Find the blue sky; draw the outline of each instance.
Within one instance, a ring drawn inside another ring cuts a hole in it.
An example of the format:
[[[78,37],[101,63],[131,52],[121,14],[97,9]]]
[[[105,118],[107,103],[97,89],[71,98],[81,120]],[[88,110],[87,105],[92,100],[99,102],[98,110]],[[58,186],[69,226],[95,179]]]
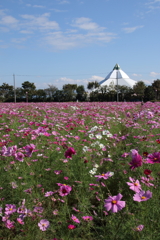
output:
[[[48,87],[49,83],[61,89],[64,84],[74,84],[87,86],[88,81],[100,81],[104,79],[113,68],[117,62],[123,71],[127,73],[132,79],[150,84],[155,80],[160,78],[160,43],[160,0],[8,0],[2,1],[0,1],[0,85],[5,82],[13,86],[13,74],[15,74],[16,86],[19,88],[24,81],[34,82],[38,90],[43,89]]]

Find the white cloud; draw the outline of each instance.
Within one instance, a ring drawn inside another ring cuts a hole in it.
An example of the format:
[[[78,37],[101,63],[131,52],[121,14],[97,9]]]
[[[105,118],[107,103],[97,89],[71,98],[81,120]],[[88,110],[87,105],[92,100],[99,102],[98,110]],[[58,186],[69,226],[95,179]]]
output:
[[[90,18],[80,17],[82,18],[78,18],[74,20],[73,19],[73,23],[72,26],[75,27],[85,30],[89,30],[93,31],[94,30],[99,30],[97,31],[102,30],[106,29],[98,26],[100,25],[96,24],[98,23],[92,22]]]
[[[58,3],[61,4],[68,4],[71,3],[67,0],[58,0]]]
[[[105,32],[101,33],[97,32],[96,34],[95,32],[91,33],[91,32],[83,34],[82,33],[71,31],[69,33],[67,29],[67,32],[63,32],[61,31],[49,33],[44,39],[49,45],[53,46],[53,49],[56,50],[65,50],[70,49],[76,47],[81,47],[85,46],[89,44],[101,43],[107,43],[116,38],[115,34]]]
[[[139,77],[143,75],[139,74],[133,73],[135,74],[131,74],[135,77]]]
[[[39,5],[33,5],[34,8],[45,8],[45,6]]]
[[[25,15],[21,15],[22,18],[26,20],[26,22],[22,24],[24,25],[24,24],[29,28],[28,30],[34,29],[45,30],[55,30],[59,29],[59,26],[57,22],[55,21],[51,21],[49,20],[50,14],[51,13],[45,13],[39,16],[30,15],[26,14]]]
[[[145,26],[137,26],[133,27],[123,28],[123,31],[126,33],[131,33],[135,31],[140,28],[143,28]]]
[[[11,41],[14,43],[18,43],[18,44],[22,43],[28,39],[26,38],[13,38]]]
[[[78,18],[73,21],[71,25],[71,26],[75,28],[67,29],[66,31],[62,32],[63,31],[52,32],[48,33],[48,34],[44,39],[48,44],[49,45],[53,46],[54,51],[55,50],[62,50],[69,49],[77,47],[82,47],[88,45],[88,44],[107,43],[116,38],[116,34],[105,31],[105,27],[101,27],[96,23],[92,22],[91,19],[82,17],[83,18]],[[85,32],[83,31],[81,30],[85,30]]]
[[[150,72],[150,76],[155,77],[159,75],[160,75],[160,73],[154,72]]]

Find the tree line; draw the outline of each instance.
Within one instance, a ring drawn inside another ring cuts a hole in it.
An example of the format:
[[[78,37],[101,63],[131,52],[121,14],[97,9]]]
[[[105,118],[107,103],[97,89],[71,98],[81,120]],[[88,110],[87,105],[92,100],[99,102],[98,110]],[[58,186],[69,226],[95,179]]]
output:
[[[27,81],[23,82],[21,87],[14,89],[13,86],[6,83],[0,84],[0,102],[15,102],[13,101],[20,102],[60,102],[79,101],[83,102],[84,101],[156,101],[160,100],[160,79],[156,79],[152,84],[148,86],[142,81],[137,82],[132,89],[131,87],[116,85],[112,83],[108,86],[100,86],[97,81],[89,82],[87,86],[87,92],[83,85],[71,84],[67,84],[63,85],[62,89],[60,91],[55,85],[50,85],[45,89],[37,89],[34,83]]]

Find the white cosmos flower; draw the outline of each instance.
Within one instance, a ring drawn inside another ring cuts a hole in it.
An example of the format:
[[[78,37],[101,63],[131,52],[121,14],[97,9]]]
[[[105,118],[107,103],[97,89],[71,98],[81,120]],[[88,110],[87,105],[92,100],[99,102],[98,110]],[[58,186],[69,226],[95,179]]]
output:
[[[97,169],[99,166],[98,164],[95,164],[94,167],[95,168]]]
[[[95,135],[97,139],[102,139],[102,135],[100,134],[96,134],[98,135]]]
[[[102,131],[102,135],[106,135],[111,133],[107,130],[103,130],[105,131]]]
[[[84,146],[83,149],[84,152],[87,152],[89,148],[86,146]]]
[[[99,146],[102,150],[105,146],[103,144],[99,144]]]
[[[94,138],[94,134],[90,133],[92,134],[89,134],[89,138],[91,139]]]

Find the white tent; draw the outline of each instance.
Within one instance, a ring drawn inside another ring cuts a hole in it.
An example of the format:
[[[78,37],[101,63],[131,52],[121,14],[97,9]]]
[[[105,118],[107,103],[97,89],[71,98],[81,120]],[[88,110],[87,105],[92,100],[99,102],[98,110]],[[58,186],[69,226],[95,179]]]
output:
[[[133,87],[136,83],[136,81],[129,78],[129,77],[125,72],[121,70],[119,65],[117,64],[116,64],[112,71],[108,74],[106,78],[100,82],[99,83],[101,87],[105,86],[107,85],[108,87],[111,83],[115,85],[115,86],[118,85],[123,85],[133,88]]]

